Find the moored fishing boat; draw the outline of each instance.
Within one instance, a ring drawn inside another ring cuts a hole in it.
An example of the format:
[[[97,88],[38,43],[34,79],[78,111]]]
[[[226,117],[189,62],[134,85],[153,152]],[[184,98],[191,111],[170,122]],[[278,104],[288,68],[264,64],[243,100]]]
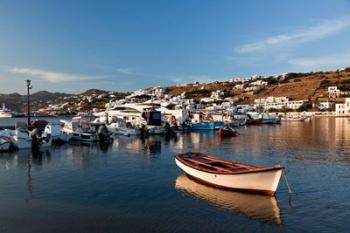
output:
[[[194,113],[192,116],[192,118],[188,126],[189,129],[192,130],[217,130],[223,127],[224,127],[224,121],[221,121],[213,119],[212,115],[208,114],[200,113]]]
[[[259,118],[259,114],[255,113],[247,113],[246,125],[258,125],[263,124],[263,120],[260,116]]]
[[[265,124],[280,124],[281,122],[281,118],[276,115],[277,114],[270,114],[266,112],[263,112],[265,113],[260,114],[260,118],[262,119],[262,123]]]
[[[279,166],[264,167],[262,166],[255,166],[224,160],[204,154],[188,152],[186,153],[176,155],[175,160],[176,163],[186,174],[200,182],[208,184],[222,189],[243,191],[254,192],[273,196],[277,189],[282,173],[283,167]]]
[[[189,129],[194,130],[217,130],[223,127],[224,126],[224,122],[202,122],[200,123],[192,123],[189,125]]]

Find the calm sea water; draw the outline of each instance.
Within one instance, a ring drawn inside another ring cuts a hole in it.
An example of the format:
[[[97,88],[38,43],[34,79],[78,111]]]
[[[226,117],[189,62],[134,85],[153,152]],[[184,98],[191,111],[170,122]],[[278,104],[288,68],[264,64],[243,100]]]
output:
[[[152,137],[144,140],[119,136],[109,148],[102,148],[98,145],[64,144],[33,155],[31,151],[19,151],[0,154],[0,232],[349,232],[350,224],[350,124],[346,119],[336,118],[319,118],[305,123],[291,122],[273,126],[255,126],[240,128],[240,136],[232,139],[219,140],[214,132],[207,132],[179,134],[177,139],[167,140],[161,137]],[[199,151],[242,162],[260,165],[269,165],[280,164],[286,167],[288,178],[294,193],[290,204],[287,187],[282,179],[276,198],[223,191],[201,185],[188,179],[174,164],[174,154],[187,151]]]

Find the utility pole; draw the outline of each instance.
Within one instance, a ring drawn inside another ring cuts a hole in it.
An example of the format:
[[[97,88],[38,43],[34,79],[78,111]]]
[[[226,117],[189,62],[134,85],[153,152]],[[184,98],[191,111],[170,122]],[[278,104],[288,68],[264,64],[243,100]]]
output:
[[[30,124],[30,89],[32,89],[31,80],[25,80],[27,87],[27,123],[29,127]]]

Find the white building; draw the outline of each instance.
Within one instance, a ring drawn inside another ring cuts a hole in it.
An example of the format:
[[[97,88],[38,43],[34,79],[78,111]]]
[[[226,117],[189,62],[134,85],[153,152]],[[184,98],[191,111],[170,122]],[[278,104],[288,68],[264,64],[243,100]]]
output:
[[[213,98],[215,100],[220,100],[224,94],[224,92],[219,90],[215,90],[217,91],[213,91],[211,94],[211,98]]]
[[[165,91],[164,89],[160,87],[156,87],[155,89],[154,87],[153,93],[155,96],[159,98],[163,96]]]
[[[243,84],[237,84],[233,87],[236,89],[243,89]]]
[[[246,88],[245,87],[245,92],[251,92],[251,91],[255,92],[259,92],[262,88],[259,86],[250,86]]]
[[[296,100],[292,101],[288,101],[287,106],[288,109],[292,109],[296,110],[300,108],[303,104],[307,102],[306,100]]]
[[[207,103],[214,102],[220,100],[222,100],[222,98],[224,94],[224,92],[219,90],[214,91],[212,92],[210,97],[207,97],[201,98],[201,102]]]
[[[335,104],[335,108],[336,116],[350,116],[350,98],[345,98],[345,103],[337,104]]]
[[[329,98],[336,98],[340,96],[340,90],[336,87],[338,86],[329,86],[328,88],[328,92]]]
[[[262,80],[258,80],[249,84],[252,86],[265,86],[269,83],[267,82]]]
[[[298,109],[306,102],[308,101],[304,100],[290,100],[286,97],[275,97],[271,96],[271,97],[256,99],[254,101],[254,106],[255,108],[262,107],[268,110],[269,109],[281,109],[285,108],[292,109]]]
[[[324,110],[332,108],[335,104],[336,103],[332,102],[327,101],[325,102],[321,102],[318,104],[318,108],[321,110]]]

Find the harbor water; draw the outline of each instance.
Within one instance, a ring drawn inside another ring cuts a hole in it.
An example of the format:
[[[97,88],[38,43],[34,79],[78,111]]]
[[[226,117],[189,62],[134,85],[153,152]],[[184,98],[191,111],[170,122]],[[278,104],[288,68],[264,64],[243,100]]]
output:
[[[50,232],[219,232],[349,232],[350,224],[350,123],[344,118],[316,118],[306,122],[284,122],[280,125],[247,126],[238,129],[240,136],[232,138],[219,140],[215,131],[179,133],[177,138],[151,137],[142,140],[138,138],[120,136],[115,138],[113,145],[102,147],[98,144],[86,145],[77,143],[58,145],[34,154],[29,150],[25,150],[0,153],[0,232]],[[227,159],[255,165],[273,165],[280,164],[285,167],[288,180],[294,193],[290,198],[286,184],[282,178],[275,198],[224,191],[202,185],[187,178],[175,164],[174,157],[179,152],[196,151],[214,155]]]

